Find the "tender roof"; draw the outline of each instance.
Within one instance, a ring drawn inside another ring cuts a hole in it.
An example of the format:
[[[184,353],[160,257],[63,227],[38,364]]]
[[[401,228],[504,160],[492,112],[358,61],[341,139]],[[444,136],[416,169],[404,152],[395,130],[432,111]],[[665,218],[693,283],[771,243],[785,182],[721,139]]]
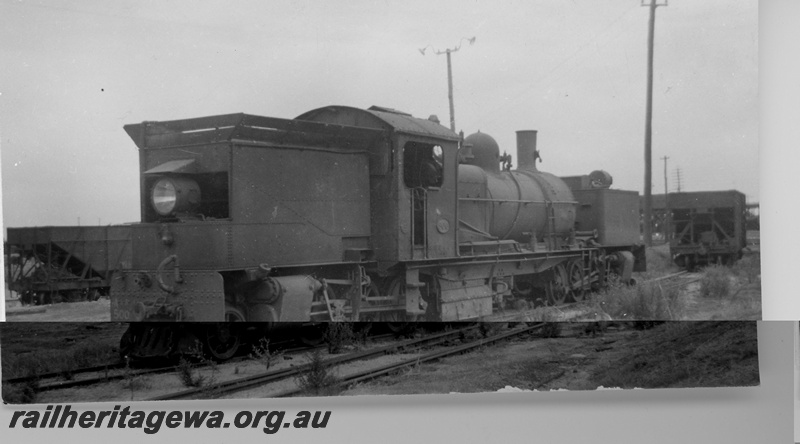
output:
[[[293,144],[326,146],[332,144],[344,147],[362,148],[370,145],[375,138],[380,136],[381,131],[374,128],[358,127],[326,123],[265,117],[240,113],[179,120],[154,122],[145,121],[139,124],[124,125],[124,129],[140,149],[148,149],[225,142],[237,140],[289,145]]]

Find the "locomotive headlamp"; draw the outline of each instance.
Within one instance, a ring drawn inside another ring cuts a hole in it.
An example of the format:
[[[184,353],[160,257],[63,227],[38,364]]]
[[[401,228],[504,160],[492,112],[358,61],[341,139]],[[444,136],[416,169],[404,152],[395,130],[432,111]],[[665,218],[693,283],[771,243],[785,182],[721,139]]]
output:
[[[180,212],[186,212],[194,209],[200,204],[200,187],[194,180],[183,177],[165,177],[158,180],[152,188],[151,199],[154,208],[159,215],[164,216],[168,216]]]

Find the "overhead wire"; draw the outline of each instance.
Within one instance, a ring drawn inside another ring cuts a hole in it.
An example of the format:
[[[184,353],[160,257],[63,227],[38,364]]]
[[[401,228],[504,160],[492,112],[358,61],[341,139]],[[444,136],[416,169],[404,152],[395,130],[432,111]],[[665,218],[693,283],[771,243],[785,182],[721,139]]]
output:
[[[640,6],[638,4],[625,10],[613,19],[599,32],[593,35],[590,40],[583,43],[573,52],[543,74],[537,79],[529,83],[529,85],[512,99],[478,115],[477,120],[483,122],[490,122],[497,119],[499,115],[508,115],[521,100],[535,88],[540,87],[548,80],[551,82],[560,79],[554,76],[560,69],[575,58],[590,46],[597,48],[604,46],[605,43],[598,45],[598,39],[606,34],[609,29],[619,22],[632,11]],[[609,41],[613,40],[618,35],[628,30],[622,29],[616,32]],[[568,72],[574,71],[575,67],[572,67]],[[505,113],[499,113],[502,109]]]

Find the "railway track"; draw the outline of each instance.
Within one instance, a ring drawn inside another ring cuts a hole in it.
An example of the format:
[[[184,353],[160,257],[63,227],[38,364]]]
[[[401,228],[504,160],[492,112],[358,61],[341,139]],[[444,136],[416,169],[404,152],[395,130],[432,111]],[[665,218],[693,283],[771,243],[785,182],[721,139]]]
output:
[[[703,278],[700,273],[689,272],[684,270],[657,278],[642,282],[648,284],[657,283],[665,285],[668,288],[683,287],[699,281]]]
[[[23,384],[35,382],[37,392],[42,392],[79,387],[83,387],[141,376],[175,372],[179,369],[179,365],[170,365],[155,367],[147,367],[137,363],[134,367],[123,361],[100,365],[12,378],[2,380],[2,384]],[[276,348],[283,353],[294,353],[306,351],[324,346],[312,346],[285,348]],[[245,356],[238,356],[226,362],[234,364],[249,359]],[[200,362],[193,364],[196,368],[201,368],[209,364]],[[381,336],[376,336],[377,340]]]
[[[477,340],[463,345],[451,347],[370,369],[351,373],[339,379],[341,383],[350,384],[384,375],[405,367],[465,352],[540,329],[545,324],[537,324],[523,328],[518,328],[508,332],[488,338]],[[266,372],[246,377],[150,398],[152,400],[166,400],[189,399],[199,396],[206,396],[210,393],[218,397],[262,386],[301,375],[309,369],[310,363],[298,366]],[[325,361],[325,366],[337,366],[364,360],[373,359],[384,355],[398,353],[411,353],[418,350],[443,344],[460,338],[469,331],[479,329],[478,324],[449,331],[362,351],[336,357]],[[279,392],[275,397],[286,397],[299,393],[303,389],[295,387]]]
[[[386,375],[403,368],[440,359],[445,357],[452,356],[464,353],[514,337],[521,336],[541,329],[547,324],[543,323],[538,323],[533,325],[529,325],[523,328],[510,331],[502,334],[443,350],[435,351],[425,354],[419,357],[409,359],[377,368],[354,373],[341,378],[340,382],[347,384],[352,384]],[[276,397],[286,397],[294,395],[303,391],[299,388],[295,388],[278,394]]]
[[[129,367],[123,360],[102,365],[21,377],[3,379],[3,384],[21,384],[36,380],[38,384],[38,391],[45,391],[93,385],[98,383],[123,379],[127,377],[171,372],[177,369],[177,365],[172,365],[155,368],[143,368]],[[669,288],[677,286],[685,286],[698,281],[701,279],[699,274],[683,271],[641,282],[643,284],[658,283]],[[513,315],[504,316],[499,314],[490,320],[494,322],[507,322],[516,320]],[[559,306],[560,311],[568,311],[581,305],[573,303]],[[284,353],[291,353],[295,350],[283,348]],[[380,339],[379,335],[373,339]],[[296,350],[309,350],[306,348]],[[236,362],[235,359],[228,362]]]
[[[97,373],[103,373],[107,377],[112,378],[117,375],[108,375],[108,372],[115,372],[126,367],[126,363],[122,362],[116,362],[107,364],[70,370],[66,370],[27,376],[3,379],[2,384],[18,384],[27,383],[33,381],[38,381],[40,391],[45,391],[51,389],[73,387],[83,385],[85,381],[94,381],[86,384],[96,383],[97,378],[81,378],[82,375],[87,375]],[[80,378],[77,380],[73,379],[76,377]],[[51,381],[48,385],[47,381]],[[61,381],[56,380],[61,379]]]
[[[174,373],[179,371],[179,365],[171,365],[154,368],[134,368],[123,362],[114,362],[105,365],[3,380],[3,384],[22,384],[36,380],[36,391],[42,392],[89,386],[138,377],[138,376]],[[300,375],[308,366],[301,365],[219,383],[212,387],[207,386],[150,398],[155,400],[178,399],[187,399],[211,392],[221,396],[227,393],[232,393]],[[329,360],[326,364],[335,366],[401,351],[407,352],[449,341],[468,330],[478,328],[473,326],[465,328],[437,334],[337,357]],[[368,371],[347,377],[341,382],[352,383],[379,376],[409,365],[460,353],[539,328],[540,324],[536,326],[510,331],[494,338],[487,339],[414,358],[411,360],[392,364],[374,371]],[[688,285],[701,279],[698,274],[682,271],[647,281],[641,283],[658,283],[667,287]],[[283,349],[282,352],[287,354],[307,352],[312,348],[307,347],[300,349]],[[249,358],[239,357],[226,362],[226,364],[235,364]],[[298,391],[294,389],[278,396],[290,396]],[[195,363],[193,368],[199,369],[207,365],[202,363]],[[501,317],[492,321],[502,322],[513,320]],[[576,304],[567,304],[559,309],[566,310]],[[377,335],[372,340],[380,339],[388,335]]]
[[[4,379],[1,383],[11,385],[33,383],[37,393],[52,392],[74,388],[89,388],[115,382],[132,381],[141,376],[179,374],[181,365],[173,363],[169,365],[147,368],[133,367],[124,362],[114,362],[108,364],[33,375],[22,377]],[[435,345],[452,339],[467,329],[463,329],[406,341],[357,353],[334,358],[331,362],[335,365],[360,359],[366,359],[373,355],[391,353],[398,350],[409,349],[415,346]],[[248,365],[258,360],[249,355],[236,357],[221,363],[216,363],[208,359],[202,359],[198,362],[191,362],[191,371],[199,371],[212,366],[235,366],[242,363]],[[253,381],[252,386],[290,377],[301,372],[293,367],[278,372],[272,372],[264,378],[247,378],[243,381],[238,379],[230,384],[246,387],[247,380]],[[312,350],[326,347],[326,343],[317,346],[289,347],[270,347],[273,355],[279,354],[290,360],[298,358]],[[207,393],[211,390],[224,392],[227,383],[219,383],[220,389],[210,384],[194,390],[188,390],[151,399],[186,399],[197,393]],[[397,338],[395,333],[370,335],[371,341],[381,341],[391,338]],[[474,326],[468,329],[479,328]]]

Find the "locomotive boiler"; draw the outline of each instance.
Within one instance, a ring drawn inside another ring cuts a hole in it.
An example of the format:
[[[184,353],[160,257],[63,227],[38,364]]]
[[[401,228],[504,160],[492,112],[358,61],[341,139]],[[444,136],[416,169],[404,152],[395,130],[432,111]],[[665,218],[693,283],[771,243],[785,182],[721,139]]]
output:
[[[587,180],[588,176],[562,179],[537,169],[536,131],[517,132],[519,168],[512,171],[512,160],[489,135],[479,132],[465,138],[440,125],[436,118],[421,119],[393,109],[326,106],[290,119],[234,114],[124,126],[140,152],[141,222],[112,227],[114,244],[93,243],[87,256],[104,258],[113,321],[132,323],[121,347],[128,353],[144,356],[169,354],[188,338],[200,339],[215,358],[229,358],[240,345],[242,330],[232,322],[247,322],[247,328],[269,329],[277,325],[346,321],[380,321],[384,322],[489,320],[541,306],[582,300],[587,291],[605,286],[613,277],[628,281],[633,271],[644,269],[643,247],[638,242],[638,193],[609,189],[610,181]],[[9,229],[9,239],[32,239],[21,229]],[[165,326],[165,322],[180,324],[180,334]],[[44,252],[31,245],[19,245],[20,250]],[[71,253],[70,261],[87,259]]]
[[[564,181],[551,174],[539,171],[535,163],[538,156],[535,131],[519,131],[517,148],[520,164],[516,171],[510,171],[511,158],[507,155],[501,156],[498,144],[491,136],[479,132],[466,137],[464,144],[465,150],[463,163],[459,165],[459,208],[460,222],[465,229],[460,241],[510,239],[520,243],[529,243],[533,240],[540,241],[550,241],[550,248],[560,248],[559,241],[569,238],[575,222],[576,202],[571,191]],[[506,166],[502,172],[500,167],[502,161]],[[550,238],[544,237],[546,232]]]

